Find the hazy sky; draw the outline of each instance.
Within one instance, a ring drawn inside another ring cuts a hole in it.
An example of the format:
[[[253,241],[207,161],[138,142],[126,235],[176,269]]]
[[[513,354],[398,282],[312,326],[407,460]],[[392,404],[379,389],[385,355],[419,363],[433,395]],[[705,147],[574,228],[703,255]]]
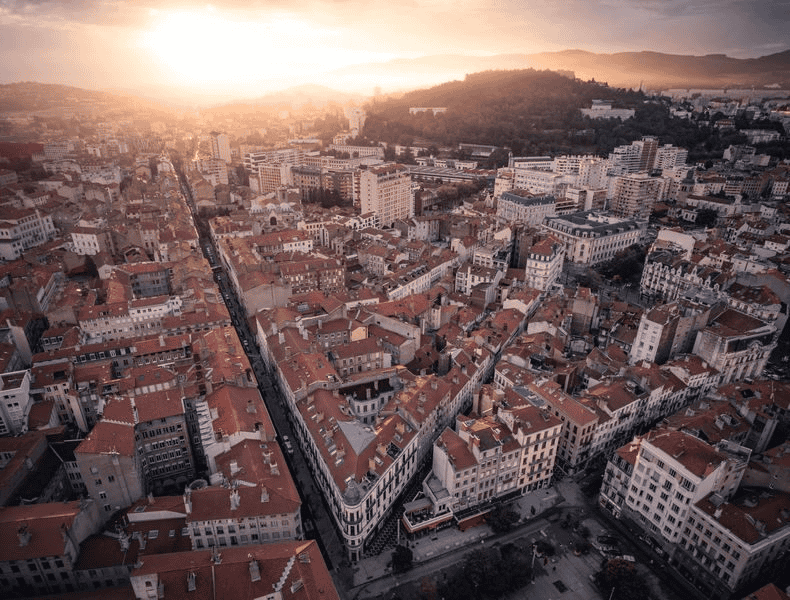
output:
[[[305,0],[300,2],[227,0],[205,4],[176,0],[35,0],[0,0],[0,82],[37,81],[75,85],[95,89],[118,88],[156,93],[179,87],[228,94],[252,95],[310,81],[331,85],[332,79],[324,74],[335,68],[356,64],[449,53],[484,55],[537,52],[576,48],[600,52],[648,50],[682,54],[722,53],[741,58],[762,56],[790,48],[790,0],[501,0],[489,3],[471,0]],[[356,91],[371,92],[370,82],[364,81]],[[386,91],[388,81],[379,82]]]

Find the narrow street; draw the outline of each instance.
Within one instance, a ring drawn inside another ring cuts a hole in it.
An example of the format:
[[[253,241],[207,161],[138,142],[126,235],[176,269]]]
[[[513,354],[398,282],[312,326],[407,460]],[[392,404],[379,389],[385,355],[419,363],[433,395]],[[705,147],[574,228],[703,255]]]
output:
[[[336,578],[340,575],[337,568],[345,561],[345,551],[323,499],[314,481],[292,429],[287,409],[261,359],[243,307],[239,301],[219,258],[208,232],[208,226],[196,212],[193,198],[183,173],[176,168],[183,194],[190,208],[203,254],[210,264],[217,284],[239,338],[252,366],[260,392],[273,423],[288,466],[302,502],[302,519],[306,539],[314,539],[318,542],[328,568]],[[291,450],[286,449],[282,441],[287,437],[291,442]]]

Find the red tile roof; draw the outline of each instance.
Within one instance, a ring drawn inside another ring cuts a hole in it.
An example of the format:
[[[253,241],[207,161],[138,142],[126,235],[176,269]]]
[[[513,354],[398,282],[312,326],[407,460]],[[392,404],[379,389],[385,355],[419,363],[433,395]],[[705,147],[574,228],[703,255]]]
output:
[[[156,573],[166,590],[167,598],[179,600],[208,600],[214,597],[217,590],[221,590],[223,597],[239,600],[252,600],[270,595],[279,583],[283,584],[284,596],[296,600],[340,600],[315,541],[297,541],[272,544],[222,548],[220,552],[221,560],[217,565],[211,561],[211,551],[199,551],[152,556],[148,556],[141,566],[132,572],[132,578]],[[195,574],[195,591],[188,592],[187,583],[190,572]],[[259,579],[253,582],[251,561],[256,561]]]
[[[133,424],[123,424],[106,421],[99,421],[88,435],[75,450],[75,453],[84,454],[102,454],[117,453],[124,456],[135,456],[134,428]]]
[[[680,431],[660,430],[653,430],[645,436],[644,441],[648,442],[675,459],[689,471],[698,477],[704,478],[713,471],[723,462],[727,460],[727,456],[719,452],[714,448],[703,441],[689,434]]]
[[[9,507],[0,507],[0,538],[4,543],[0,545],[0,562],[54,556],[65,556],[65,542],[61,532],[62,528],[70,530],[80,512],[80,501],[66,503],[48,503]],[[18,531],[24,526],[30,537],[25,546],[20,545]]]

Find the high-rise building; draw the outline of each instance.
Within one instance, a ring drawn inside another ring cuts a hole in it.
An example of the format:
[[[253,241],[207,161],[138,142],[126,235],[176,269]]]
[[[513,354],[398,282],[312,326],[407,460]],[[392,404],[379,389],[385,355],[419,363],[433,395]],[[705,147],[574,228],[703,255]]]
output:
[[[615,182],[613,195],[611,203],[611,208],[616,215],[622,217],[648,218],[655,204],[663,195],[667,183],[662,178],[650,177],[647,173],[641,172],[618,177]]]
[[[641,140],[633,142],[633,145],[637,146],[640,150],[640,156],[639,171],[649,171],[654,168],[655,164],[658,147],[658,139],[653,137],[645,136]]]
[[[658,148],[658,139],[646,136],[640,140],[632,142],[630,145],[626,145],[615,147],[609,156],[609,160],[611,164],[611,169],[610,173],[614,175],[643,172],[652,170],[655,166]]]
[[[379,218],[379,222],[383,227],[392,226],[397,219],[404,219],[414,216],[414,204],[411,189],[411,179],[407,168],[399,164],[391,163],[382,166],[363,170],[360,177],[360,201],[362,213],[374,212]]]
[[[213,132],[211,134],[211,146],[212,156],[223,160],[227,163],[231,162],[231,153],[229,141],[229,137],[225,133]]]
[[[684,148],[680,148],[669,144],[657,148],[656,153],[654,168],[659,168],[666,171],[685,165],[688,155],[688,150]]]

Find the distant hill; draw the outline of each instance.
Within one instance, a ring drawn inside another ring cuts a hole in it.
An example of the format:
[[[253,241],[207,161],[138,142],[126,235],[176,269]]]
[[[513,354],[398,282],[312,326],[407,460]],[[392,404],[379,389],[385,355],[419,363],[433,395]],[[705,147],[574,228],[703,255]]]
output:
[[[44,110],[61,107],[75,106],[84,102],[97,103],[109,101],[114,97],[107,93],[62,85],[31,82],[19,82],[21,83],[0,84],[0,112]]]
[[[436,55],[412,59],[399,59],[383,63],[363,64],[336,70],[330,74],[337,87],[352,88],[355,81],[378,81],[387,89],[412,89],[455,79],[462,79],[467,74],[486,70],[523,69],[527,68],[571,71],[581,79],[603,81],[614,87],[638,88],[641,84],[646,89],[656,90],[671,88],[719,88],[779,86],[784,89],[790,89],[790,50],[754,59],[737,59],[718,54],[700,56],[668,54],[648,51],[601,54],[579,50],[531,54],[507,54],[491,56]]]
[[[595,79],[619,87],[635,87],[641,83],[648,89],[685,88],[702,88],[762,87],[776,84],[785,89],[790,88],[790,50],[754,59],[739,59],[720,54],[700,56],[666,54],[655,52],[628,52],[609,54],[599,54],[577,50],[528,55],[527,59],[532,67],[572,70],[581,79]]]
[[[11,112],[20,111],[24,112],[37,111],[41,113],[48,111],[63,111],[77,113],[91,107],[109,109],[128,109],[170,112],[169,108],[155,100],[145,99],[123,91],[106,91],[92,90],[65,85],[34,82],[17,82],[8,84],[0,84],[0,112]]]

